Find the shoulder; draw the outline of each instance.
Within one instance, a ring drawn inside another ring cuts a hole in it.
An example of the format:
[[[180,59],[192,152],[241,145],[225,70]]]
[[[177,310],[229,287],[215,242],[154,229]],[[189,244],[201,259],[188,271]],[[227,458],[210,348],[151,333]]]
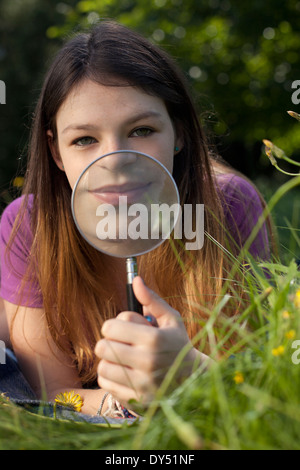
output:
[[[231,197],[238,196],[242,197],[244,199],[249,198],[260,199],[258,192],[254,185],[246,178],[234,173],[226,173],[224,174],[218,174],[216,177],[217,186],[221,191],[226,199],[230,200]]]
[[[256,215],[261,213],[263,209],[263,201],[256,187],[247,179],[237,174],[231,173],[227,173],[218,175],[217,175],[216,180],[218,188],[224,208],[225,214],[231,213],[235,218],[237,224],[241,223],[244,219],[245,215],[247,215],[248,221],[253,211]]]
[[[3,216],[14,217],[17,215],[21,208],[24,208],[24,204],[26,203],[26,208],[29,212],[32,210],[33,204],[34,198],[33,200],[33,195],[29,194],[26,202],[26,197],[24,195],[17,198],[7,205],[2,214],[1,219],[2,221]]]
[[[234,240],[240,240],[239,244],[243,246],[248,238],[251,234],[259,219],[263,212],[265,203],[255,186],[248,179],[234,173],[218,174],[216,180],[217,186],[223,207],[226,225],[230,233]],[[268,258],[270,253],[269,249],[268,234],[266,222],[261,227],[257,235],[249,248],[250,253],[261,258]]]
[[[26,201],[24,196],[19,197],[10,203],[4,210],[1,216],[0,223],[0,228],[2,237],[6,238],[6,235],[11,233],[14,224],[19,214],[22,215],[22,228],[28,230],[30,229],[30,215],[32,210],[33,202],[33,197],[30,195]]]
[[[42,298],[35,272],[28,270],[30,264],[32,248],[33,236],[31,225],[31,214],[33,206],[33,199],[30,195],[28,198],[21,197],[15,200],[5,208],[1,217],[0,226],[0,272],[1,276],[0,295],[6,300],[16,305],[25,305],[29,307],[41,307],[42,303]]]
[[[9,249],[17,255],[28,254],[32,241],[31,215],[33,204],[33,197],[30,195],[27,199],[23,196],[16,199],[5,208],[0,219],[0,249],[3,255],[4,246],[7,246],[12,235],[14,237],[11,245]]]

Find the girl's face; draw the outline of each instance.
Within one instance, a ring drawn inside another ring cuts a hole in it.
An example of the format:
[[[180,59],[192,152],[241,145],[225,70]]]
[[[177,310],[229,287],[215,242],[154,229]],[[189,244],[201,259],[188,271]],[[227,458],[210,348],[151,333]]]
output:
[[[180,137],[176,135],[174,127],[165,105],[161,99],[147,94],[140,89],[130,86],[104,86],[87,79],[71,92],[59,110],[56,117],[57,133],[57,144],[53,143],[52,132],[48,131],[49,144],[54,158],[59,168],[65,172],[72,189],[79,176],[86,166],[101,155],[123,149],[137,151],[148,154],[158,160],[172,173],[175,148],[181,149],[182,145]]]

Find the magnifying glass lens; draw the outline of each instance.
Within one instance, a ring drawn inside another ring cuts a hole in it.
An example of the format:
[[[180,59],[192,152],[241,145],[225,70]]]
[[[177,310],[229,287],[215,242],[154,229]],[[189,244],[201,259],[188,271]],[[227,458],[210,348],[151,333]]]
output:
[[[177,187],[171,174],[159,161],[144,153],[122,150],[101,156],[87,166],[78,179],[72,192],[72,212],[75,223],[79,231],[89,244],[101,252],[115,257],[131,259],[135,262],[135,258],[154,249],[168,238],[173,230],[180,212],[179,195]],[[130,284],[137,272],[130,274]]]

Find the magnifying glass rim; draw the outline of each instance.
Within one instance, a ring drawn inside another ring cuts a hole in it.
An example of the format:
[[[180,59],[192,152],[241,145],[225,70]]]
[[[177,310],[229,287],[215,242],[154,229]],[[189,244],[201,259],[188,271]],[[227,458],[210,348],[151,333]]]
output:
[[[142,252],[135,253],[128,255],[120,255],[112,254],[100,249],[86,237],[79,225],[75,214],[74,203],[76,190],[79,183],[82,177],[89,169],[93,164],[102,159],[110,155],[121,153],[134,153],[145,157],[151,160],[160,166],[168,175],[172,181],[174,186],[177,197],[177,203],[180,204],[180,200],[179,193],[176,183],[172,175],[169,171],[163,164],[153,157],[145,153],[133,150],[126,150],[122,149],[117,151],[110,152],[99,157],[98,157],[90,163],[87,166],[81,173],[78,178],[75,184],[72,192],[71,203],[71,207],[73,219],[78,230],[84,239],[92,246],[97,250],[107,255],[116,257],[121,258],[125,258],[136,257],[147,253],[151,251],[161,245],[168,237],[166,237],[158,241],[153,247]],[[172,229],[168,236],[171,234],[178,220],[179,214],[179,210],[176,215]]]

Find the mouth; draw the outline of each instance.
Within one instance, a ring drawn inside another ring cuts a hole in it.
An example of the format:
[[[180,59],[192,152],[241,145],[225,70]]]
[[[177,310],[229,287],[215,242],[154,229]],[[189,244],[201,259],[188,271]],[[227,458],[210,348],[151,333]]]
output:
[[[100,202],[114,205],[118,205],[120,201],[119,200],[120,197],[127,197],[127,203],[132,204],[138,202],[142,199],[144,194],[149,191],[149,189],[152,183],[127,183],[119,185],[107,185],[88,191],[93,194]]]

